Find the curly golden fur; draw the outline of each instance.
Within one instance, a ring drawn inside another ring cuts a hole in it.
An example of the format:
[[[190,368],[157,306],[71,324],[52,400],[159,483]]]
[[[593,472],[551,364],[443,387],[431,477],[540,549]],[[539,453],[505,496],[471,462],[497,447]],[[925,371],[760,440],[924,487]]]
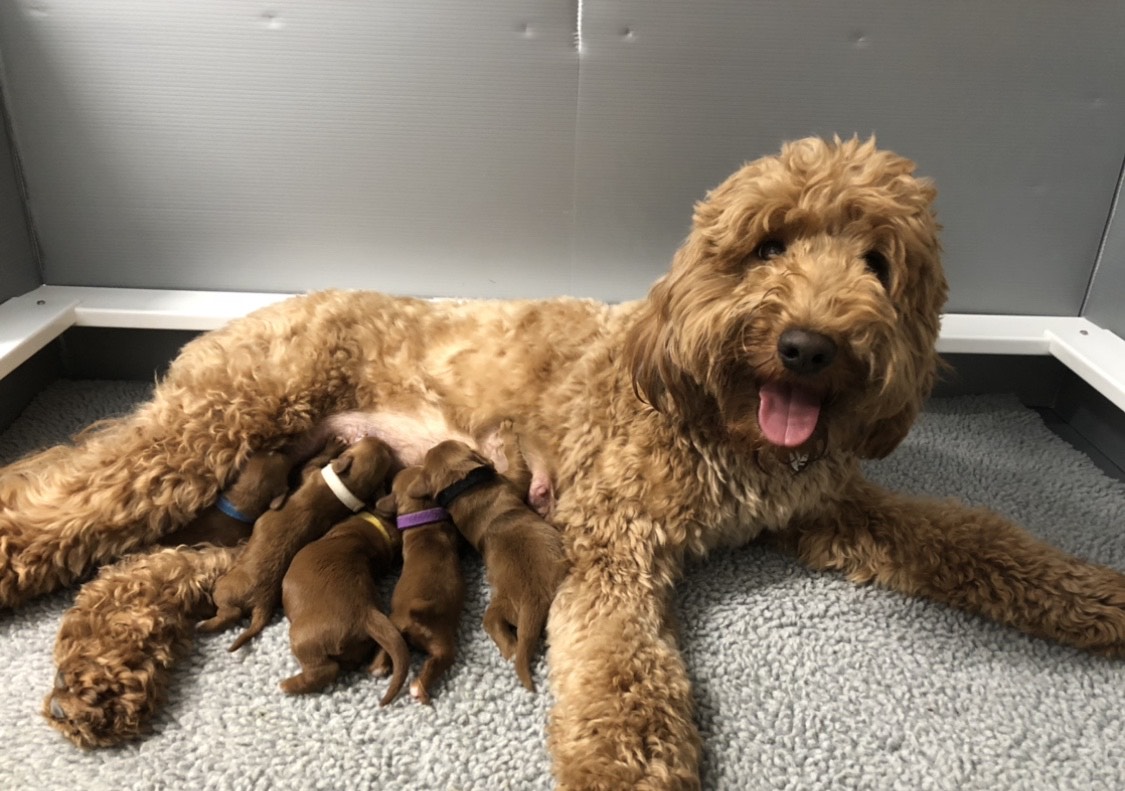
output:
[[[1065,555],[995,514],[893,495],[864,481],[858,460],[888,454],[904,436],[930,388],[937,362],[934,346],[945,294],[931,184],[914,176],[912,163],[869,142],[805,139],[737,171],[697,206],[692,228],[671,268],[645,300],[611,306],[583,300],[430,302],[366,292],[328,292],[286,300],[186,345],[148,404],[77,442],[16,463],[0,487],[0,604],[9,606],[77,579],[87,568],[153,541],[205,508],[248,454],[298,434],[328,412],[439,409],[453,430],[468,433],[508,416],[540,442],[556,488],[551,520],[562,530],[571,566],[548,617],[549,679],[555,698],[548,732],[557,782],[563,789],[698,788],[700,749],[689,682],[668,601],[685,559],[773,533],[811,565],[945,602],[1052,639],[1117,656],[1125,654],[1125,575]],[[830,349],[812,369],[782,346],[787,331],[804,331]]]
[[[50,723],[82,748],[105,747],[141,735],[164,695],[174,662],[191,648],[194,622],[210,607],[210,588],[216,579],[231,568],[239,548],[190,547],[152,549],[123,559],[102,569],[98,577],[82,586],[73,605],[63,616],[54,652],[58,670],[54,687],[44,702],[44,714]]]

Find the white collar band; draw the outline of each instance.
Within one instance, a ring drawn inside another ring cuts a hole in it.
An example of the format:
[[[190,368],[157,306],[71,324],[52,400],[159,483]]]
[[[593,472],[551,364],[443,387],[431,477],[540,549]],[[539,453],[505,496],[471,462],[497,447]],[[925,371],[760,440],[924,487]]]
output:
[[[330,463],[321,469],[321,474],[324,480],[338,499],[353,512],[357,512],[364,508],[365,503],[354,495],[346,486],[332,468]]]

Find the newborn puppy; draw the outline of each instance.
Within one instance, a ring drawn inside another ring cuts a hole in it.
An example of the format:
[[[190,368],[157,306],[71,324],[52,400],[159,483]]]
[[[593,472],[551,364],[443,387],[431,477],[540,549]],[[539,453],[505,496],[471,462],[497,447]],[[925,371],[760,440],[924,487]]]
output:
[[[517,675],[527,689],[534,690],[530,662],[544,628],[551,603],[568,567],[560,534],[526,505],[522,491],[498,473],[482,455],[460,441],[447,440],[428,450],[423,467],[407,489],[409,497],[431,497],[448,511],[462,536],[482,554],[492,595],[484,617],[484,626],[506,660],[514,658]]]
[[[252,455],[246,462],[232,485],[222,493],[215,504],[207,508],[192,521],[164,537],[158,543],[164,546],[191,545],[208,542],[219,546],[234,546],[249,537],[254,523],[266,510],[271,503],[280,503],[289,491],[288,477],[293,465],[290,456],[278,451],[264,451]]]
[[[255,523],[251,537],[234,567],[216,582],[212,593],[217,615],[198,624],[200,630],[210,632],[223,630],[236,622],[248,611],[251,615],[251,625],[231,644],[230,651],[237,650],[267,625],[280,599],[282,578],[294,555],[306,544],[318,538],[342,518],[363,508],[365,502],[380,492],[392,461],[389,449],[378,439],[366,438],[351,446],[317,473],[306,474],[299,488],[276,510],[270,509]]]
[[[430,690],[455,660],[456,636],[464,601],[465,589],[458,556],[458,535],[447,514],[427,498],[407,495],[407,489],[421,472],[419,467],[408,467],[396,476],[392,485],[392,493],[378,502],[377,510],[397,513],[397,526],[402,533],[403,549],[403,568],[393,593],[391,620],[410,644],[429,655],[410,687],[411,695],[423,703],[430,703]],[[374,672],[387,673],[389,661],[387,651],[381,651],[372,666]]]
[[[354,667],[369,659],[375,644],[380,645],[393,661],[393,677],[380,705],[386,705],[395,698],[403,685],[409,668],[409,652],[400,633],[378,607],[378,594],[375,577],[391,570],[400,556],[403,541],[392,517],[362,510],[332,528],[325,536],[306,545],[295,555],[282,582],[282,606],[289,620],[291,649],[303,671],[281,682],[281,689],[290,695],[317,691],[334,681],[343,665]]]

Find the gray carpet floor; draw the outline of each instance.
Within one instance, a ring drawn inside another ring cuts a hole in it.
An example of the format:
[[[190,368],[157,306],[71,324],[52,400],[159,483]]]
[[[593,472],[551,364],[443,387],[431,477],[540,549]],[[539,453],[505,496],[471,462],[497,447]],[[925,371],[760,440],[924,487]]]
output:
[[[932,604],[804,570],[793,561],[759,547],[748,547],[695,565],[679,588],[678,603],[705,746],[704,782],[707,789],[1125,789],[1125,664],[1086,656]],[[176,675],[168,701],[146,740],[118,749],[82,753],[47,726],[39,711],[54,674],[51,657],[56,628],[74,592],[62,592],[0,616],[0,787],[7,789],[541,789],[551,787],[544,737],[549,695],[526,693],[479,626],[487,594],[479,564],[468,565],[470,596],[462,626],[459,659],[428,709],[403,696],[380,711],[383,681],[351,674],[325,694],[295,699],[282,695],[276,682],[295,671],[284,621],[278,617],[257,642],[233,657],[225,649],[232,635],[204,636]],[[1102,474],[1088,459],[1048,431],[1036,414],[1006,397],[936,400],[892,458],[868,466],[871,477],[898,490],[959,498],[999,510],[1073,553],[1125,569],[1125,485]],[[142,384],[63,381],[46,390],[0,438],[0,460],[64,438],[97,417],[122,412],[148,392]]]

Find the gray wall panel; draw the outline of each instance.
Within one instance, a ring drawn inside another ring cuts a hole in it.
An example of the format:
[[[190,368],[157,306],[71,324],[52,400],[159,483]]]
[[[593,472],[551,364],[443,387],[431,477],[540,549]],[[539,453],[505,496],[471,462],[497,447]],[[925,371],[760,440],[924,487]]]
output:
[[[1107,229],[1103,248],[1091,283],[1084,313],[1092,321],[1100,326],[1111,330],[1120,336],[1125,338],[1125,201],[1125,168],[1123,166],[1117,201]]]
[[[1125,3],[1031,0],[904,2],[885,0],[842,2],[714,0],[624,0],[585,3],[576,180],[579,231],[575,255],[605,273],[607,291],[622,297],[661,271],[687,229],[692,203],[744,161],[775,149],[779,140],[813,134],[877,134],[880,144],[917,160],[921,172],[937,179],[953,311],[1077,315],[1095,258],[1125,145]]]
[[[410,0],[296,0],[271,4],[209,0],[99,0],[0,3],[0,39],[17,139],[32,189],[32,210],[41,235],[46,281],[55,284],[287,291],[329,286],[365,286],[423,294],[510,295],[556,292],[568,284],[551,275],[572,257],[573,120],[577,86],[573,3],[509,0],[475,3]]]
[[[14,0],[0,4],[0,54],[48,283],[292,291],[335,285],[424,294],[535,296],[568,293],[615,299],[641,295],[686,232],[692,203],[744,160],[774,150],[782,139],[817,133],[877,133],[882,144],[918,160],[921,171],[938,179],[954,311],[1078,314],[1125,149],[1125,4],[1112,0],[1073,3],[1056,0],[841,1],[785,0],[585,0],[581,57],[574,48],[575,0],[499,0],[487,4],[441,0],[287,0],[268,7],[236,0]]]
[[[5,125],[0,124],[0,302],[34,289],[41,284],[18,181],[16,165]]]

